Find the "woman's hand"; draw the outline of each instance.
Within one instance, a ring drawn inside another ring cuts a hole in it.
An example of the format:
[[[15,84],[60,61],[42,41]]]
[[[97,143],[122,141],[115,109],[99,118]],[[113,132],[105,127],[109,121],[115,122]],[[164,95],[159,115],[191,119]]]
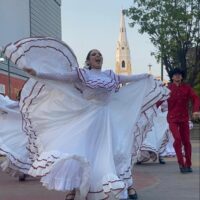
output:
[[[148,78],[152,76],[153,77],[151,74],[147,73],[141,73],[143,74],[131,75],[118,75],[120,80],[120,83],[123,83],[121,84],[126,83],[134,81],[137,81]]]
[[[24,71],[33,76],[36,76],[37,74],[35,70],[34,69],[25,67],[26,68],[23,68]]]

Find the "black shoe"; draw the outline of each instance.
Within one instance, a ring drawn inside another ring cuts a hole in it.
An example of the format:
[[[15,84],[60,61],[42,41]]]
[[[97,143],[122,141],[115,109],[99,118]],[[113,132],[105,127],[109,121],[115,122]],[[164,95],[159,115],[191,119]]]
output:
[[[75,198],[75,190],[73,190],[69,192],[68,193],[65,198],[65,200],[74,200]]]
[[[65,200],[74,200],[75,196],[75,194],[70,194],[66,196]]]
[[[18,180],[21,182],[26,180],[26,174],[20,174]]]
[[[159,157],[159,163],[162,164],[166,164],[166,163],[163,158]]]
[[[134,195],[128,195],[128,198],[133,200],[137,200],[138,198],[138,196],[136,192]]]
[[[188,173],[188,172],[187,168],[180,166],[179,168],[181,173],[184,173],[182,174],[187,173]]]
[[[141,165],[143,163],[141,161],[137,161],[136,163],[137,165]]]
[[[135,189],[131,187],[131,188],[128,189],[128,193],[129,193],[130,190],[134,190],[135,193],[133,194],[128,194],[128,198],[129,199],[133,200],[137,200],[138,198],[138,197],[137,193]]]
[[[186,171],[189,173],[192,173],[193,171],[191,167],[186,167]]]

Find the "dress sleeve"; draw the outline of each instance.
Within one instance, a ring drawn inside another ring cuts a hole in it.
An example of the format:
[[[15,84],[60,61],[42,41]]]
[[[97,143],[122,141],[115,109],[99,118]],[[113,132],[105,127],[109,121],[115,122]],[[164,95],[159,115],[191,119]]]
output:
[[[36,77],[43,79],[54,80],[56,80],[64,82],[74,82],[78,80],[79,79],[78,76],[77,71],[71,71],[73,72],[69,72],[64,74],[58,74],[42,73],[37,73]]]
[[[12,109],[20,107],[19,106],[19,102],[16,101],[16,102],[8,104],[7,106],[6,104],[6,107]]]
[[[136,81],[140,81],[138,80],[144,79],[150,76],[151,76],[151,75],[147,73],[142,73],[144,74],[132,75],[119,75],[120,83],[126,83]]]

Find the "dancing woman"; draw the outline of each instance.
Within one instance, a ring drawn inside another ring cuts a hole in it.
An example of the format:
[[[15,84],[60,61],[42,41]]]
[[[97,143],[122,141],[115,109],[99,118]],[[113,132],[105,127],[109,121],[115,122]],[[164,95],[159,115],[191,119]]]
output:
[[[86,59],[86,67],[80,69],[75,60],[71,61],[69,57],[74,55],[66,45],[69,55],[63,51],[63,43],[51,38],[35,38],[18,41],[14,46],[7,47],[7,53],[19,67],[29,73],[32,77],[25,85],[22,91],[21,111],[23,116],[24,128],[29,138],[29,142],[27,147],[32,164],[28,172],[31,176],[40,176],[42,184],[49,189],[53,189],[67,192],[66,199],[89,199],[93,200],[121,198],[127,197],[127,189],[133,185],[131,172],[134,161],[134,157],[143,139],[153,123],[151,119],[154,113],[151,108],[157,101],[168,97],[168,90],[150,76],[146,74],[131,76],[116,75],[112,70],[101,71],[103,60],[101,53],[95,49],[90,51]],[[40,65],[36,62],[42,58],[42,53],[46,56]],[[49,68],[49,61],[47,57],[51,60],[55,67]],[[120,88],[122,83],[129,83],[129,84]],[[70,64],[66,65],[65,58]],[[39,59],[33,59],[34,55]],[[54,42],[59,45],[55,47]],[[58,60],[57,66],[55,60]],[[33,44],[37,41],[37,45]]]

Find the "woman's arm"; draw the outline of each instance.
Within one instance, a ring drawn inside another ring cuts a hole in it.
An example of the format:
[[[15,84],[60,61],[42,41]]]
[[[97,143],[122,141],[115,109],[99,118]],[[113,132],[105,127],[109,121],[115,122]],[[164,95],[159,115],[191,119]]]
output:
[[[126,83],[134,81],[138,81],[142,79],[144,79],[148,77],[153,76],[147,73],[142,73],[144,74],[132,75],[119,75],[120,83]]]
[[[56,80],[64,82],[73,82],[78,80],[78,78],[77,71],[71,71],[73,72],[69,72],[64,74],[58,74],[42,73],[37,73],[36,77],[43,79],[54,80]]]
[[[19,106],[19,102],[17,101],[12,103],[11,103],[7,105],[6,106],[6,107],[12,109],[20,107]]]
[[[37,73],[34,69],[30,68],[24,68],[24,72],[25,71],[31,75],[42,79],[55,80],[66,82],[73,82],[78,80],[79,79],[78,76],[77,71],[73,71],[63,74],[59,74],[43,73]]]

